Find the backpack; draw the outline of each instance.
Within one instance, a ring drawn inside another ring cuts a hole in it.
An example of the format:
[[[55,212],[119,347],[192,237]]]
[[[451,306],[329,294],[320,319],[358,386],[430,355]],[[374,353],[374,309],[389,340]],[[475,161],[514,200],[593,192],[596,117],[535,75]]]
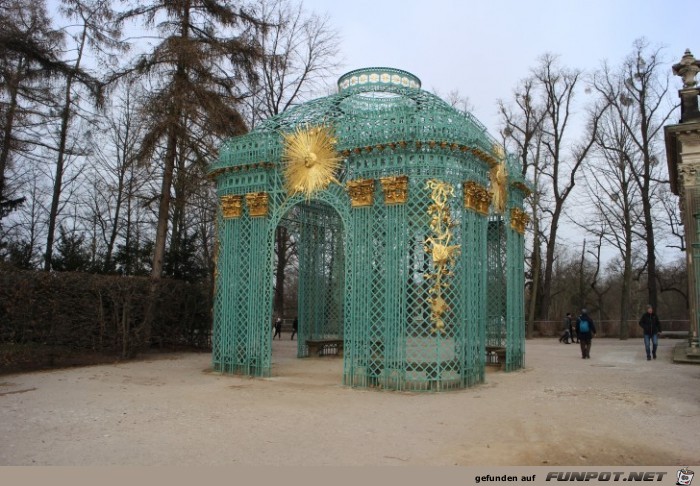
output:
[[[583,333],[587,333],[590,332],[590,328],[588,319],[586,317],[582,316],[579,319],[579,332]]]

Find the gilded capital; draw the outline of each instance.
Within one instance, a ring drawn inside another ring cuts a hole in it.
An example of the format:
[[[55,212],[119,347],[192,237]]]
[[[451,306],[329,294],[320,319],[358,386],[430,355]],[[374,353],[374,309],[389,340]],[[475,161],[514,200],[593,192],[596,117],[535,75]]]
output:
[[[222,214],[224,218],[239,218],[242,213],[242,201],[243,197],[240,195],[226,195],[220,197],[220,201]]]
[[[511,228],[521,234],[525,234],[525,229],[530,220],[529,215],[523,210],[519,208],[512,208],[510,216]]]
[[[358,179],[347,182],[347,188],[351,201],[351,207],[364,207],[373,205],[374,185],[374,179]]]
[[[464,204],[465,208],[475,211],[481,214],[487,215],[489,211],[489,207],[491,203],[492,195],[487,189],[487,188],[473,181],[466,181],[463,186],[464,198]]]
[[[522,192],[525,197],[528,197],[532,192],[528,186],[522,182],[516,181],[511,184],[511,187],[518,190]]]
[[[380,182],[383,188],[385,204],[388,205],[402,204],[406,203],[408,195],[408,176],[387,177],[381,178]]]
[[[267,193],[263,192],[256,193],[250,193],[245,196],[247,206],[248,206],[250,217],[262,217],[267,216],[268,212],[269,202],[269,197]]]

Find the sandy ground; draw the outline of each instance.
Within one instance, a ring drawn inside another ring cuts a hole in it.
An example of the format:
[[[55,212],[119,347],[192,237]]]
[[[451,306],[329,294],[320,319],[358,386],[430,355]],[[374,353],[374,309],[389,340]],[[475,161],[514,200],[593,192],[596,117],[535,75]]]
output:
[[[696,463],[700,453],[700,366],[672,364],[671,355],[675,340],[660,340],[659,360],[646,362],[641,341],[594,340],[590,361],[581,359],[577,345],[559,344],[556,339],[527,341],[526,369],[511,374],[489,369],[486,383],[470,389],[439,394],[403,393],[350,389],[341,385],[342,359],[334,357],[295,359],[295,344],[286,338],[273,343],[273,377],[265,380],[211,373],[209,354],[181,354],[152,360],[0,377],[0,465],[466,465],[470,466],[563,465],[683,465]]]

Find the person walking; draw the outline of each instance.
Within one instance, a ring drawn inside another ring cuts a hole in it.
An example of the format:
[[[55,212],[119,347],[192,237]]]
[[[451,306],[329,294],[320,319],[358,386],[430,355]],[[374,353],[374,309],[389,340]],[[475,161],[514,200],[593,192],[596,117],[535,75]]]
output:
[[[575,331],[575,325],[570,312],[566,314],[566,318],[568,321],[568,327],[570,335],[571,343],[574,343],[574,339],[576,339],[576,343],[580,342],[578,338],[578,336]]]
[[[273,341],[275,337],[279,336],[279,339],[281,339],[282,321],[281,317],[277,317],[277,318],[274,325],[275,332],[273,336]]]
[[[291,337],[290,339],[293,340],[295,335],[297,334],[298,326],[298,317],[295,317],[294,321],[293,322],[293,326]]]
[[[590,359],[590,351],[592,338],[596,335],[596,330],[593,321],[587,313],[587,309],[583,308],[577,320],[576,327],[576,334],[579,340],[582,354],[582,359]]]
[[[659,319],[657,315],[654,311],[652,305],[648,305],[647,310],[640,319],[639,324],[642,328],[644,333],[644,341],[647,360],[656,359],[657,357],[658,338],[661,333],[661,327]]]
[[[568,344],[573,342],[573,324],[571,316],[571,313],[567,313],[563,321],[563,327],[564,329],[558,341]]]

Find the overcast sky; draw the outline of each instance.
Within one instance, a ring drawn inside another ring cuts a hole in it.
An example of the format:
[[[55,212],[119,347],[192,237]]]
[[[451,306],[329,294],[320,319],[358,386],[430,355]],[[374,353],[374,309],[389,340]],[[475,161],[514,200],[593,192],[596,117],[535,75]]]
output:
[[[498,130],[496,102],[499,98],[509,99],[519,80],[525,78],[540,56],[547,52],[560,55],[561,62],[569,67],[593,71],[604,58],[616,65],[629,53],[636,38],[645,37],[653,45],[665,46],[664,54],[668,61],[668,69],[679,60],[687,47],[700,58],[700,3],[696,0],[600,0],[577,1],[569,0],[461,0],[303,0],[307,10],[328,14],[332,25],[341,33],[345,72],[363,67],[384,66],[407,70],[420,78],[424,89],[445,94],[455,89],[470,99],[475,114],[495,136]],[[673,91],[681,87],[680,78],[673,78]]]
[[[331,24],[341,33],[345,72],[363,67],[384,66],[407,70],[420,78],[424,89],[445,95],[454,89],[470,99],[474,114],[497,140],[500,127],[496,103],[499,98],[511,100],[513,91],[537,63],[539,57],[547,52],[559,55],[562,65],[591,72],[605,60],[617,66],[632,52],[634,40],[643,37],[653,46],[665,47],[663,53],[670,73],[671,66],[679,61],[687,47],[700,59],[700,13],[698,0],[592,0],[584,1],[562,0],[483,0],[479,1],[435,0],[303,0],[306,9],[330,16]],[[581,243],[580,231],[564,222],[559,235],[563,243],[569,242],[578,249]],[[663,261],[678,258],[679,252],[668,250],[662,245],[658,248]],[[673,97],[682,84],[680,78],[672,76],[671,91]],[[603,251],[604,260],[614,255],[615,251]],[[678,115],[672,116],[671,123],[677,122]]]

